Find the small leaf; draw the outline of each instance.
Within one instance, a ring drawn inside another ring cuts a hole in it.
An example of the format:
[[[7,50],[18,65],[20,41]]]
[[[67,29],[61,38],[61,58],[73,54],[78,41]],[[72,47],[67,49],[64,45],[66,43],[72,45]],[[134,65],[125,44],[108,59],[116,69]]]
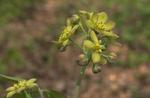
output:
[[[85,23],[87,27],[91,29],[95,29],[95,25],[91,20],[87,20]]]
[[[66,98],[68,97],[63,94],[59,92],[52,90],[45,90],[43,91],[45,95],[46,93],[48,97],[47,98]],[[50,96],[51,97],[49,97],[49,96]]]
[[[0,77],[6,80],[14,83],[18,83],[18,81],[23,81],[24,79],[15,78],[13,77],[7,76],[0,74]]]

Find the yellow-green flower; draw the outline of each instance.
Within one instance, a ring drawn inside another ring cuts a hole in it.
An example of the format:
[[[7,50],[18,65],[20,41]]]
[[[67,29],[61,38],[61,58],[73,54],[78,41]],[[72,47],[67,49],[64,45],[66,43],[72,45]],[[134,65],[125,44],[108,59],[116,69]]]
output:
[[[32,88],[38,85],[35,83],[33,83],[37,80],[34,78],[31,79],[26,82],[24,79],[24,81],[20,81],[17,86],[17,84],[14,84],[14,86],[12,86],[6,89],[6,91],[10,91],[7,95],[6,97],[8,98],[15,94],[16,93],[20,93],[22,90]]]
[[[79,9],[79,14],[84,15],[86,19],[90,20],[92,17],[93,13],[88,12],[80,10]]]
[[[21,85],[22,86],[26,88],[27,89],[32,88],[38,85],[37,83],[33,83],[37,80],[34,78],[31,79],[27,81],[24,80],[24,81],[20,83]]]
[[[68,27],[63,27],[63,31],[58,40],[59,41],[51,41],[54,42],[56,44],[63,44],[61,45],[66,46],[69,40],[69,39],[71,36],[79,26],[80,25],[76,25],[73,27],[70,25],[66,26]]]
[[[10,91],[7,95],[6,97],[9,98],[10,97],[16,93],[20,93],[21,91],[25,89],[25,87],[19,86],[16,84],[14,84],[14,86],[7,88],[6,91]]]
[[[106,38],[108,41],[109,42],[116,45],[120,46],[122,45],[114,40],[120,37],[119,36],[115,34],[110,30],[108,31],[104,31],[104,33],[106,36]]]
[[[90,49],[92,49],[93,53],[92,53],[92,61],[93,61],[93,63],[97,63],[100,62],[100,55],[102,53],[102,49],[105,49],[105,46],[104,45],[101,45],[101,40],[98,40],[98,39],[94,31],[91,30],[90,34],[92,41],[89,40],[86,40],[83,42],[83,46]],[[92,41],[94,41],[92,42]]]
[[[86,26],[91,29],[94,29],[98,32],[104,33],[102,32],[107,31],[113,29],[115,27],[115,23],[111,21],[109,21],[107,22],[108,17],[106,13],[104,12],[100,12],[102,13],[97,13],[99,14],[95,13],[92,15],[92,19],[91,20],[87,20],[86,22]]]

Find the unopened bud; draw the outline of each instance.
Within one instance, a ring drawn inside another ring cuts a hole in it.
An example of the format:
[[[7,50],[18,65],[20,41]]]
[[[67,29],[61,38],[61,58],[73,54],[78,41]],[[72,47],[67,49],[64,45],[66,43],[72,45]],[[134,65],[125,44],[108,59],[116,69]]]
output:
[[[80,21],[80,17],[79,16],[75,14],[76,15],[73,15],[70,19],[70,21],[72,24],[76,24]]]
[[[66,47],[61,44],[59,44],[58,47],[59,51],[62,52],[66,51]]]
[[[114,53],[110,53],[108,59],[108,61],[113,62],[115,62],[117,58],[116,54]]]
[[[81,54],[74,60],[76,61],[78,65],[83,66],[86,64],[87,64],[87,59],[85,55],[86,54]]]
[[[101,72],[101,67],[95,64],[94,63],[92,70],[92,71],[95,75],[96,73]]]

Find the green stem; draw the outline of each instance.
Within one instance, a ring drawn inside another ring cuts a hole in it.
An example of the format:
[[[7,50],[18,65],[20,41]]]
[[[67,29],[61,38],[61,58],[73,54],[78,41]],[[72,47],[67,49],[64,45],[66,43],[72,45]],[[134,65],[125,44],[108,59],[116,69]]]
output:
[[[90,34],[91,29],[89,29],[88,32],[88,36],[89,38]]]
[[[82,25],[79,23],[79,24],[81,28],[85,34],[87,37],[87,35]]]
[[[23,90],[23,92],[26,96],[26,98],[33,98],[30,96],[31,95],[27,93],[26,90]]]
[[[75,44],[85,53],[85,52],[81,46],[75,41],[70,38],[68,39],[73,42]]]
[[[82,68],[81,73],[80,71],[80,76],[79,76],[77,84],[75,89],[74,94],[72,98],[76,98],[78,93],[79,88],[83,77],[85,70],[87,65],[84,65]]]
[[[38,90],[40,94],[41,98],[44,98],[43,92],[39,87]]]
[[[108,57],[110,56],[108,56],[103,54],[99,54],[107,58]]]
[[[83,39],[87,39],[82,35],[83,34],[79,32],[79,33],[82,37]]]
[[[79,88],[83,77],[85,70],[90,61],[91,57],[89,54],[89,50],[87,50],[87,54],[86,57],[88,61],[88,63],[82,67],[82,69],[80,73],[80,76],[79,76],[77,84],[72,98],[76,98],[78,93]]]

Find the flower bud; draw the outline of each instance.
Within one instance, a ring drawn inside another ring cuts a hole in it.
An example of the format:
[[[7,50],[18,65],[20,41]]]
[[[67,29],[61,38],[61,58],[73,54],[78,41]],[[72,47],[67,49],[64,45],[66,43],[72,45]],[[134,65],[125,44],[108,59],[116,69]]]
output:
[[[72,24],[76,24],[80,21],[80,17],[79,16],[75,14],[76,15],[73,15],[70,19],[70,21]]]
[[[115,62],[117,58],[116,54],[114,53],[110,53],[108,59],[108,61],[113,62]]]
[[[58,45],[58,49],[61,53],[62,52],[66,51],[66,47],[61,44]]]
[[[92,70],[92,71],[95,75],[96,73],[101,72],[101,67],[95,64],[94,63]]]
[[[81,54],[74,60],[76,61],[78,65],[83,66],[86,64],[88,63],[86,62],[88,62],[86,57],[85,54]]]

